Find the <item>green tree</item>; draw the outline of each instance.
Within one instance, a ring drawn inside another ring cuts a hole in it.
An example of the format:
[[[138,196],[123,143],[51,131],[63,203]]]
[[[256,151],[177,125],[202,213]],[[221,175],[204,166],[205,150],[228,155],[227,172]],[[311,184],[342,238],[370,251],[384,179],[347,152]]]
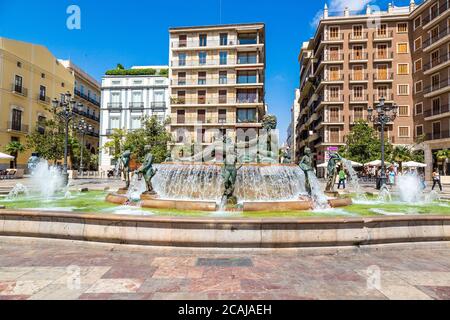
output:
[[[262,127],[268,131],[273,130],[275,130],[277,127],[277,117],[274,115],[265,115],[262,120]]]
[[[402,163],[405,162],[411,161],[413,160],[413,156],[412,152],[410,148],[406,146],[395,146],[393,150],[390,158],[391,162],[394,162],[399,164],[400,166],[400,170],[402,170]]]
[[[31,149],[35,152],[39,153],[41,157],[50,161],[54,161],[54,163],[63,158],[64,154],[64,147],[65,135],[64,122],[55,116],[54,119],[44,120],[38,123],[34,132],[27,136],[27,149]]]
[[[346,138],[346,145],[342,147],[339,152],[346,159],[362,163],[366,163],[375,160],[381,159],[381,141],[379,136],[379,132],[364,121],[359,121],[354,124],[352,129]],[[392,144],[385,138],[385,153],[386,159],[390,159],[392,152]]]
[[[18,141],[10,141],[5,147],[5,152],[9,153],[10,155],[15,157],[13,161],[14,163],[14,168],[17,168],[17,159],[19,154],[24,152],[25,150],[25,146]]]
[[[127,134],[126,130],[122,129],[113,129],[112,133],[109,137],[110,140],[102,147],[106,152],[110,154],[113,159],[115,160],[119,159],[120,155],[126,150],[124,147],[125,139],[126,141]]]
[[[446,149],[442,150],[440,150],[435,153],[436,158],[437,162],[443,165],[444,173],[444,175],[447,175],[447,166],[445,165],[449,158],[450,160],[450,150]]]

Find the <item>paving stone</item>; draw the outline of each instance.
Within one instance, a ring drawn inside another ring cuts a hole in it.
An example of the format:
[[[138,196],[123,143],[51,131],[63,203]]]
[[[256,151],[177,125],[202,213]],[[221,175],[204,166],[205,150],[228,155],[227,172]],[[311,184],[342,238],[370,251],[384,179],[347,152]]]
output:
[[[434,299],[439,300],[450,300],[450,287],[446,286],[417,286],[418,289]]]
[[[51,281],[47,280],[27,280],[25,281],[19,281],[7,282],[3,289],[0,293],[0,295],[8,296],[9,295],[13,296],[22,295],[32,295],[38,292],[51,283]]]
[[[228,267],[249,267],[253,266],[252,260],[249,258],[199,258],[196,265],[199,266],[207,266]]]
[[[100,279],[85,292],[88,293],[112,293],[110,294],[119,293],[136,293],[143,282],[142,280],[134,279]]]

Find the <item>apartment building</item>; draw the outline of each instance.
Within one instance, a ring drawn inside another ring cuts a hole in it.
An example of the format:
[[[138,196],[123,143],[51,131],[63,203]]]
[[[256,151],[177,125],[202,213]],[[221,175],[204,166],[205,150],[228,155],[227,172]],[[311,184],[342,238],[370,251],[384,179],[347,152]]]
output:
[[[430,178],[433,168],[438,168],[444,173],[443,166],[447,166],[446,172],[450,175],[450,163],[444,164],[438,162],[435,155],[440,150],[450,148],[450,69],[450,1],[444,0],[430,0],[417,7],[411,14],[409,27],[413,65],[413,85],[414,104],[413,113],[415,125],[414,130],[415,137],[424,137],[425,160],[428,165],[425,175]]]
[[[99,147],[100,110],[100,102],[101,94],[100,83],[76,65],[71,60],[59,60],[59,62],[73,73],[75,79],[73,96],[77,103],[77,105],[74,111],[78,118],[76,121],[83,119],[87,124],[91,126],[93,130],[86,133],[85,138],[85,147],[93,154],[97,154]]]
[[[323,19],[321,19],[314,37],[303,45],[299,56],[300,70],[300,113],[296,127],[297,133],[296,146],[297,160],[307,146],[315,152],[317,165],[328,161],[330,152],[334,152],[345,144],[345,138],[357,120],[367,119],[367,109],[378,104],[381,98],[385,98],[387,104],[395,103],[400,107],[397,119],[386,126],[386,135],[393,145],[412,145],[415,138],[414,133],[413,110],[414,106],[413,93],[413,79],[414,67],[411,53],[410,32],[411,14],[416,8],[413,2],[407,7],[394,7],[390,4],[387,11],[374,13],[369,5],[364,14],[354,14],[347,10],[343,13],[332,13],[325,7]],[[319,176],[324,173],[318,169]]]
[[[300,111],[299,99],[300,95],[300,91],[299,89],[295,89],[295,98],[293,104],[291,108],[291,118],[290,123],[288,127],[286,144],[288,149],[288,153],[290,157],[291,160],[295,160],[296,163],[299,159],[295,159],[296,152],[295,147],[296,149],[296,130],[297,122]]]
[[[134,130],[142,127],[141,120],[143,116],[155,116],[163,123],[169,114],[169,82],[168,77],[160,74],[162,70],[167,71],[168,66],[133,66],[129,75],[105,75],[102,80],[101,91],[102,96],[101,103],[100,146],[104,146],[109,141],[114,129]],[[110,151],[102,148],[100,154],[100,170],[108,170],[115,165],[115,161],[112,157]],[[155,70],[154,75],[149,74],[148,70]],[[141,69],[143,74],[138,74]]]
[[[244,132],[251,130],[259,131],[261,127],[261,121],[265,114],[265,26],[261,23],[243,24],[170,28],[170,67],[169,71],[171,102],[171,120],[170,129],[174,140],[172,147],[195,143],[205,149],[219,136],[226,135],[235,140],[236,132],[240,129]]]
[[[0,37],[0,151],[4,151],[5,146],[12,141],[18,141],[25,145],[27,135],[36,130],[45,129],[38,126],[38,121],[47,118],[52,114],[48,110],[51,106],[51,100],[65,93],[74,91],[74,75],[59,62],[46,47],[38,45]],[[31,155],[32,150],[28,150],[19,154],[17,160],[19,168],[26,168],[28,159]],[[0,169],[9,168],[13,164],[0,162]]]

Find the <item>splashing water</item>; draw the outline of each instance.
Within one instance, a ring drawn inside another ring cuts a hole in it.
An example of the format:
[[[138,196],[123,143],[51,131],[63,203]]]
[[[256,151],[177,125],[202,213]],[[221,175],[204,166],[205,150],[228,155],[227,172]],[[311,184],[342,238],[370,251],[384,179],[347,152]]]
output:
[[[63,191],[64,195],[67,191],[67,186],[64,185],[64,179],[61,173],[60,169],[54,166],[49,166],[48,161],[40,161],[36,166],[32,173],[31,178],[31,187],[33,192],[36,191],[40,193],[42,197],[47,198],[47,199],[52,197],[58,192]]]
[[[416,173],[408,173],[398,177],[397,182],[399,194],[401,201],[408,203],[432,202],[438,199],[439,197],[436,193],[425,195],[423,191],[424,189],[421,177]]]
[[[315,209],[325,209],[329,208],[328,198],[327,197],[322,190],[321,186],[316,176],[312,171],[308,171],[308,178],[310,182],[312,197],[314,208]]]
[[[27,196],[29,195],[29,191],[27,187],[24,185],[20,183],[19,183],[14,186],[14,187],[9,193],[6,198],[9,200],[13,200],[19,197],[20,196]]]
[[[130,186],[128,191],[127,194],[128,199],[129,199],[134,202],[137,202],[141,200],[140,197],[146,190],[146,185],[144,179],[139,179],[138,175],[134,174],[131,179],[130,182]]]
[[[346,159],[342,159],[342,161],[347,170],[349,174],[349,184],[353,190],[356,194],[356,199],[359,200],[367,200],[367,197],[365,193],[362,189],[359,183],[359,179],[357,174],[353,167],[352,163],[351,161]]]

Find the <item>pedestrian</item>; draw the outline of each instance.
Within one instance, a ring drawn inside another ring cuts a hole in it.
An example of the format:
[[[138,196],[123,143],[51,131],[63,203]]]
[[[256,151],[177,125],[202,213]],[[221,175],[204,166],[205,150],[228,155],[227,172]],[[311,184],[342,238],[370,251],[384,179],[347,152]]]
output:
[[[395,172],[393,168],[392,167],[389,173],[389,182],[391,186],[392,184],[392,187],[395,183]]]
[[[441,180],[439,172],[438,168],[437,170],[436,168],[432,174],[433,181],[433,185],[432,189],[433,191],[437,184],[438,185],[441,192],[443,191],[442,184],[441,185]]]
[[[346,187],[345,183],[346,181],[346,174],[343,168],[341,168],[341,170],[339,172],[339,181],[338,188],[339,190],[342,184],[344,191]]]

